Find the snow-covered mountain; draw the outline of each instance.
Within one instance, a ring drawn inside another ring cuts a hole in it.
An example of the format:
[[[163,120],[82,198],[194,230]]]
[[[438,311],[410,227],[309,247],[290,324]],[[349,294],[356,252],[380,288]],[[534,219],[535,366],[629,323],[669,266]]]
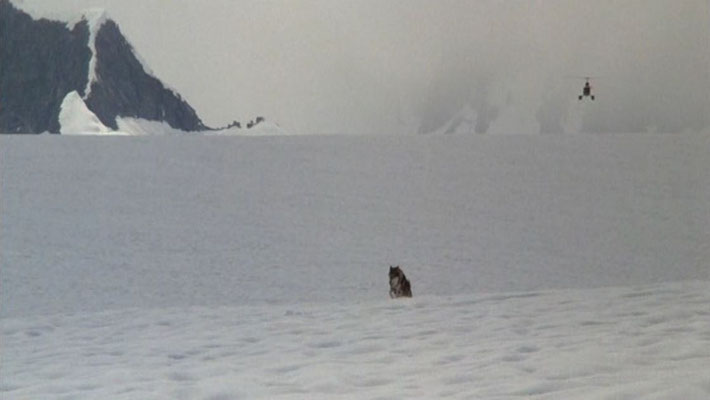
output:
[[[56,133],[106,133],[119,130],[120,120],[126,118],[162,123],[175,130],[188,131],[205,130],[205,126],[193,108],[178,94],[155,77],[120,31],[120,27],[101,10],[90,10],[67,22],[33,18],[8,0],[0,0],[0,30],[3,44],[0,52],[0,132],[27,133],[51,132]],[[62,104],[71,105],[72,110],[81,111],[78,115],[59,117],[63,109]],[[71,127],[62,125],[62,121],[72,122]],[[93,114],[100,124],[83,111]],[[81,121],[91,122],[87,125],[79,125]]]
[[[478,113],[474,108],[467,104],[450,119],[433,131],[420,130],[420,133],[431,134],[454,134],[483,133],[477,130],[478,118]]]
[[[425,134],[466,134],[470,133],[485,134],[536,134],[542,132],[539,111],[533,111],[539,109],[541,105],[514,98],[511,89],[504,85],[492,94],[483,93],[480,98],[465,103],[441,124],[432,126],[428,124],[420,126],[419,132]]]

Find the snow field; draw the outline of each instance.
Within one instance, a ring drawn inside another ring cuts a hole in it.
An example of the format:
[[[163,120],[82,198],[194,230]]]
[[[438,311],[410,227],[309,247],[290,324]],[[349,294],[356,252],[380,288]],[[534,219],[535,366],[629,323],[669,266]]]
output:
[[[506,136],[322,137],[204,137],[200,136],[72,137],[44,135],[0,138],[0,398],[16,399],[400,399],[684,399],[697,400],[710,398],[710,267],[710,185],[707,135]],[[389,264],[400,264],[413,284],[414,299],[398,301],[388,299],[387,273]]]
[[[588,289],[434,297],[428,296],[398,301],[385,300],[343,304],[307,304],[202,308],[136,309],[82,314],[3,319],[2,327],[4,345],[2,398],[84,399],[194,399],[215,400],[238,399],[469,399],[671,399],[702,400],[710,397],[710,378],[707,374],[710,357],[710,284],[687,282],[626,288]]]
[[[323,302],[379,299],[387,293],[382,287],[389,264],[400,264],[411,281],[415,296],[634,285],[680,280],[709,279],[710,239],[710,186],[708,140],[707,136],[661,135],[554,136],[274,137],[259,138],[176,136],[142,137],[0,137],[2,283],[0,316],[21,316],[128,308],[232,305],[264,303]]]

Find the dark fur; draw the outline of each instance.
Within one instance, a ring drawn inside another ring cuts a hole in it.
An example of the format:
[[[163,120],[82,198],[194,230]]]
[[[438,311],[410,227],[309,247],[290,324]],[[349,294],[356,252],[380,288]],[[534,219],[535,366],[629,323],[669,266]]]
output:
[[[411,285],[402,270],[399,266],[395,267],[390,266],[389,274],[390,290],[389,294],[391,298],[408,297],[412,297]]]

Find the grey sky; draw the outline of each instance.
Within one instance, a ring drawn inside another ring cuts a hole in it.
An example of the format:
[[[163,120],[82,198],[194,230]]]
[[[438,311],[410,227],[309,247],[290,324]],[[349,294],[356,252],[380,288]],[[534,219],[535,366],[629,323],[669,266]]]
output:
[[[91,7],[104,7],[157,75],[185,97],[208,125],[223,125],[235,119],[244,121],[261,114],[295,132],[341,133],[407,133],[439,125],[468,103],[474,108],[511,106],[539,122],[529,130],[561,131],[575,124],[584,131],[696,130],[708,124],[710,111],[710,0],[613,0],[577,1],[547,0],[495,1],[429,0],[202,0],[25,0],[25,5],[61,15]],[[580,105],[575,98],[584,82],[565,78],[570,75],[602,75],[594,84],[598,97],[594,104]]]

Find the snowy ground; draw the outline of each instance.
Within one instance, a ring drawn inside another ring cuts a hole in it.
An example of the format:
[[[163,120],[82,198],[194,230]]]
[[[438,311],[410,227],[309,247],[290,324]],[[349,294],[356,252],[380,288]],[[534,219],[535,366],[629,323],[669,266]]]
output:
[[[42,137],[0,137],[0,331],[1,337],[0,398],[105,399],[373,398],[706,399],[710,396],[710,246],[710,157],[708,136],[696,135],[325,137]],[[389,264],[401,264],[413,284],[413,300],[388,300],[386,276]]]
[[[2,331],[4,345],[2,398],[27,399],[330,399],[334,398],[369,399],[655,399],[704,400],[710,397],[710,286],[705,282],[626,288],[444,297],[424,296],[410,300],[343,304],[131,310],[60,316],[3,319]]]

